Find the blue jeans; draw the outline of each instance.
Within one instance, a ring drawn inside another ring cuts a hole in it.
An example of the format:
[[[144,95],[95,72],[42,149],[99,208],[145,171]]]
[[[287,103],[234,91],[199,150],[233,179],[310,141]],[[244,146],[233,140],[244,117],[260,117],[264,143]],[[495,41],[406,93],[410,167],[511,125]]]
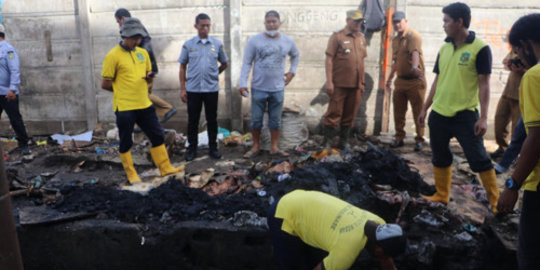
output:
[[[514,129],[513,135],[509,147],[505,151],[500,161],[495,168],[496,170],[502,173],[506,172],[519,154],[524,141],[527,136],[522,118],[520,118]]]
[[[474,133],[474,126],[479,118],[478,111],[473,111],[467,110],[458,112],[454,117],[446,117],[432,110],[429,116],[428,121],[430,132],[430,144],[432,151],[432,164],[437,167],[445,168],[451,165],[453,161],[453,156],[450,150],[449,144],[451,137],[456,137],[462,148],[472,171],[477,172],[482,172],[493,168],[491,161],[485,149],[482,136],[476,136]]]
[[[269,124],[269,128],[273,130],[280,130],[281,124],[281,118],[283,106],[284,98],[284,91],[269,92],[252,89],[251,108],[251,123],[250,125],[252,130],[261,130],[263,125],[263,117],[268,105]]]

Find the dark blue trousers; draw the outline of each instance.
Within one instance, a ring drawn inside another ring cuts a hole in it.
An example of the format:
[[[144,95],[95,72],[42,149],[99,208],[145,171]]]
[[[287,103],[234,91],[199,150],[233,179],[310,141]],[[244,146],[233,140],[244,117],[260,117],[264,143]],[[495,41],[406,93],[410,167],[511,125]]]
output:
[[[274,217],[279,200],[269,207],[267,215],[267,219],[270,237],[272,241],[275,260],[279,270],[311,270],[327,256],[328,252],[311,246],[305,243],[298,237],[291,235],[280,229],[284,220]]]
[[[474,126],[479,118],[478,111],[473,111],[467,110],[459,112],[454,117],[446,117],[432,110],[429,116],[428,121],[430,132],[430,144],[432,151],[432,165],[443,168],[451,165],[453,161],[453,156],[450,150],[449,143],[451,138],[456,137],[462,148],[472,171],[477,172],[482,172],[493,168],[492,162],[485,149],[482,136],[476,136],[474,133]]]
[[[144,109],[124,111],[115,111],[116,118],[116,122],[119,132],[119,137],[120,141],[119,152],[124,153],[128,151],[133,144],[132,135],[134,129],[134,125],[137,124],[149,139],[153,147],[159,146],[164,143],[163,130],[159,122],[153,105]]]
[[[536,270],[540,269],[540,222],[540,216],[538,212],[540,208],[540,193],[537,191],[529,191],[525,190],[523,196],[523,203],[518,232],[519,239],[518,240],[518,252],[517,250],[519,269],[522,270]]]
[[[15,100],[9,101],[7,100],[5,95],[0,96],[0,117],[4,110],[8,116],[10,123],[12,127],[15,132],[19,147],[28,145],[28,137],[23,121],[22,117],[19,110],[19,96],[17,95]]]

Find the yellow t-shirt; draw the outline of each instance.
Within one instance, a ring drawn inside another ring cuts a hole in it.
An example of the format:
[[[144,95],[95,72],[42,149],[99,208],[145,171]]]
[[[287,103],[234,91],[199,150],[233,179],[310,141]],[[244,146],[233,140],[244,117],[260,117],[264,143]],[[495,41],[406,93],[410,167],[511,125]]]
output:
[[[329,255],[323,260],[326,270],[335,270],[348,269],[354,263],[360,252],[367,243],[367,238],[364,233],[364,226],[366,222],[370,220],[382,224],[387,224],[383,219],[369,212],[356,207],[340,199],[324,193],[316,191],[296,190],[287,194],[281,198],[277,206],[275,217],[283,220],[282,230],[292,235],[301,238],[306,244],[329,252]]]
[[[148,108],[152,104],[148,97],[148,85],[144,78],[151,69],[151,64],[149,56],[145,49],[138,47],[131,51],[126,50],[122,46],[118,45],[107,54],[103,63],[102,74],[103,79],[112,81],[113,89],[113,111],[124,111]]]
[[[529,128],[534,127],[540,127],[540,64],[536,64],[524,74],[521,82],[519,99],[520,103],[520,108],[527,133]],[[523,184],[525,190],[533,191],[537,191],[537,188],[540,181],[540,162],[539,160],[536,166]]]

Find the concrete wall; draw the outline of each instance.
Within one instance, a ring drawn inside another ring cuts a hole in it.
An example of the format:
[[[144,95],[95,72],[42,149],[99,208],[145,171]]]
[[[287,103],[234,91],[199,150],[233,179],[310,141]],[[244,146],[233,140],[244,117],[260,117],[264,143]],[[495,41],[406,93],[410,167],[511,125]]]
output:
[[[94,126],[94,122],[115,122],[111,104],[112,94],[100,89],[101,64],[105,55],[119,40],[118,27],[113,17],[114,11],[121,6],[127,8],[144,23],[151,35],[160,70],[154,85],[154,93],[175,105],[180,111],[166,126],[181,131],[185,129],[187,118],[185,105],[179,99],[178,65],[177,61],[183,42],[195,35],[194,18],[200,12],[208,13],[212,19],[212,35],[225,42],[225,50],[231,60],[229,69],[220,76],[220,100],[218,118],[222,126],[237,129],[247,129],[250,102],[237,94],[238,81],[243,49],[249,37],[264,30],[263,21],[264,12],[270,9],[277,9],[283,17],[281,31],[289,35],[296,41],[301,53],[297,75],[286,90],[286,105],[298,104],[306,108],[309,123],[313,131],[327,107],[327,98],[324,92],[324,51],[330,33],[345,26],[345,10],[357,8],[361,1],[343,0],[329,1],[315,0],[299,0],[295,1],[275,0],[270,4],[255,0],[206,0],[168,1],[146,0],[137,1],[121,0],[111,1],[89,0],[5,0],[2,11],[8,41],[16,47],[20,55],[22,72],[21,97],[21,111],[30,134],[48,134],[66,131],[77,132]],[[507,75],[500,63],[508,48],[503,39],[505,33],[519,16],[533,11],[533,0],[520,1],[519,6],[500,0],[494,1],[469,1],[473,11],[473,22],[470,28],[490,44],[494,53],[494,71],[491,81],[492,90],[490,110],[493,114]],[[357,122],[360,131],[370,134],[385,131],[383,98],[385,93],[379,87],[381,61],[381,31],[370,36],[366,66],[367,88]],[[424,38],[424,51],[427,67],[431,70],[438,49],[443,42],[441,7],[452,1],[397,0],[398,8],[407,12],[410,26],[420,31]],[[13,134],[6,116],[0,120],[0,135]],[[393,120],[390,114],[389,132],[393,133]],[[414,127],[410,120],[407,124],[408,131]],[[395,1],[383,0],[386,7]],[[434,77],[428,72],[428,85]]]

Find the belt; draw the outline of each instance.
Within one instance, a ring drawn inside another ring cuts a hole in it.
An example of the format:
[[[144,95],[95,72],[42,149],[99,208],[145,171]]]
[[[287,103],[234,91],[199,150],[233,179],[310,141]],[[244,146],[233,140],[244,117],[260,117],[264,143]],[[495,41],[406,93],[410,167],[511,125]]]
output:
[[[417,77],[411,76],[398,76],[399,79],[408,80],[413,80],[417,79]]]

